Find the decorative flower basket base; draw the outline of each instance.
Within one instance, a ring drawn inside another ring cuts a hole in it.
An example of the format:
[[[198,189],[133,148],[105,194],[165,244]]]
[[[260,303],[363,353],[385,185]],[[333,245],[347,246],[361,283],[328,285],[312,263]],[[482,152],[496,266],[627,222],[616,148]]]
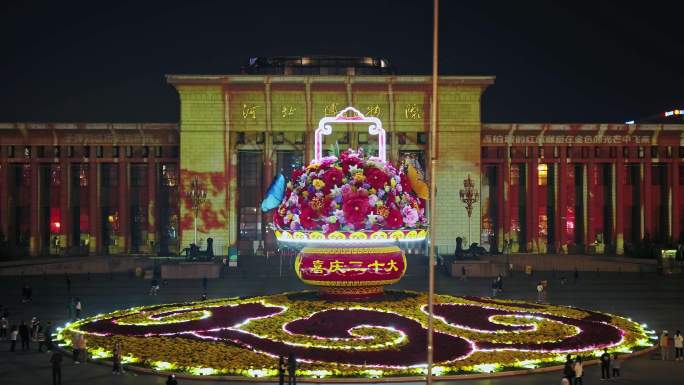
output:
[[[297,275],[304,283],[320,287],[319,291],[324,297],[340,299],[359,299],[382,295],[383,291],[383,286],[396,283],[401,279],[405,272],[407,267],[405,255],[398,246],[390,244],[374,244],[361,247],[339,244],[330,244],[326,243],[317,246],[305,247],[296,258],[295,268]]]

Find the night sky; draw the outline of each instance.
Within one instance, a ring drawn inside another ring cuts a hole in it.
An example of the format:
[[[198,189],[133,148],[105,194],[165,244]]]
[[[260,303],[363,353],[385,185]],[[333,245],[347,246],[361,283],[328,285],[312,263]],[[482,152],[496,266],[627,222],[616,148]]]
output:
[[[387,57],[400,74],[427,74],[431,71],[432,1],[176,1],[88,1],[4,1],[0,3],[0,121],[65,122],[178,122],[179,106],[175,90],[165,82],[164,74],[236,74],[249,57],[262,56],[325,54]],[[457,1],[442,0],[440,75],[495,75],[498,79],[483,95],[483,122],[620,122],[648,117],[675,108],[684,108],[684,6],[656,2],[587,2]]]

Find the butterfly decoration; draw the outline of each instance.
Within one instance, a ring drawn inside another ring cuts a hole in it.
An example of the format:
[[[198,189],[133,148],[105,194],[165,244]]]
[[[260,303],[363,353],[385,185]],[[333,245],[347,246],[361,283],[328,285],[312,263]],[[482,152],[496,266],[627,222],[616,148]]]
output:
[[[282,173],[278,173],[269,187],[267,191],[264,199],[261,204],[261,210],[265,213],[279,206],[284,197],[286,187],[286,183],[284,175]]]
[[[412,188],[415,194],[420,198],[424,200],[429,200],[429,188],[427,184],[424,180],[423,173],[417,168],[413,165],[413,161],[408,160],[407,162],[407,176],[410,182]]]

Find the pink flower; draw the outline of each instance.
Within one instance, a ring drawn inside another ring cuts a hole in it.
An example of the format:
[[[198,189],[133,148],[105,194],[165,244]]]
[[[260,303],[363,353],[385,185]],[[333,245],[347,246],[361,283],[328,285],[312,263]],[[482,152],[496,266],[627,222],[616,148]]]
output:
[[[402,210],[403,219],[406,226],[410,227],[414,227],[419,219],[418,211],[414,209],[409,206],[405,206]]]

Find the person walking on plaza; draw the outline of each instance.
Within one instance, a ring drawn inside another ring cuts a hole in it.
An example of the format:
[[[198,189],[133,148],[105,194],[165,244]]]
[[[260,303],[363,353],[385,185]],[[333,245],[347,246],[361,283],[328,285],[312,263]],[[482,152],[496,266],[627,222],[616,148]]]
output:
[[[683,337],[680,331],[680,330],[677,330],[674,337],[675,357],[676,360],[679,361],[684,360],[684,335]]]
[[[37,331],[37,335],[36,339],[38,343],[38,353],[42,353],[43,346],[44,347],[46,347],[46,350],[49,351],[49,348],[47,348],[46,341],[45,331],[43,327],[39,326]]]
[[[79,337],[78,341],[79,359],[80,362],[87,362],[87,340],[84,334],[80,334]]]
[[[16,347],[16,343],[18,335],[18,329],[16,325],[13,325],[10,332],[10,352],[14,352]]]
[[[660,338],[661,356],[662,360],[669,360],[669,334],[667,330],[664,330]]]
[[[4,316],[0,318],[0,339],[6,339],[9,325],[8,319]]]
[[[72,359],[76,365],[80,363],[80,355],[78,347],[79,343],[79,334],[75,333],[76,334],[73,334],[71,339],[72,353]]]
[[[601,380],[610,379],[610,363],[611,359],[610,355],[607,350],[605,348],[603,353],[600,357],[601,373]]]
[[[151,285],[149,293],[150,296],[156,296],[159,289],[159,285],[157,279],[155,278],[153,278],[151,282]]]
[[[178,385],[175,374],[172,374],[168,376],[166,383],[166,385]]]
[[[542,302],[543,296],[544,287],[541,281],[539,281],[536,287],[537,292],[538,296],[537,302]]]
[[[21,325],[19,327],[19,335],[21,342],[21,349],[24,350],[29,350],[30,348],[30,340],[29,329],[25,321],[22,321]]]
[[[123,372],[121,362],[121,346],[119,342],[118,341],[115,345],[113,352],[112,360],[113,364],[113,368],[112,373],[116,375],[122,374]]]
[[[45,334],[45,345],[47,349],[48,354],[49,353],[53,350],[52,331],[52,325],[50,321],[47,322],[44,332]]]
[[[59,351],[55,351],[52,355],[50,359],[52,366],[52,385],[61,385],[61,370],[63,358]]]
[[[612,373],[612,377],[615,378],[620,377],[621,362],[622,360],[618,357],[617,353],[613,353],[613,358],[611,362]]]
[[[206,276],[204,276],[202,282],[203,292],[207,292],[208,286],[208,280]]]
[[[31,327],[30,332],[31,338],[33,341],[37,341],[37,334],[40,327],[40,321],[37,317],[33,317],[31,321]]]
[[[295,357],[293,353],[290,353],[288,357],[288,385],[296,385],[296,378],[297,362]]]
[[[567,378],[569,383],[573,383],[572,382],[575,376],[574,363],[569,353],[566,357],[566,361],[564,365],[563,373],[565,378]]]
[[[461,280],[466,280],[466,270],[465,266],[462,266],[461,271],[462,275],[461,273]]]
[[[80,317],[82,310],[83,307],[81,302],[79,298],[75,298],[75,303],[74,307],[75,311],[75,317],[76,319],[80,319]]]
[[[283,355],[279,355],[278,371],[279,385],[284,385],[285,379],[285,375],[286,369],[285,364],[285,360]]]
[[[574,282],[572,282],[576,285],[578,281],[579,276],[579,272],[578,272],[577,268],[575,268],[573,274],[573,276]]]
[[[574,374],[575,376],[574,381],[574,385],[583,385],[583,381],[582,377],[583,375],[583,367],[582,360],[581,356],[577,356],[575,361],[574,368]]]
[[[496,279],[495,278],[492,282],[491,286],[492,290],[492,297],[496,297],[498,290],[498,283]]]

